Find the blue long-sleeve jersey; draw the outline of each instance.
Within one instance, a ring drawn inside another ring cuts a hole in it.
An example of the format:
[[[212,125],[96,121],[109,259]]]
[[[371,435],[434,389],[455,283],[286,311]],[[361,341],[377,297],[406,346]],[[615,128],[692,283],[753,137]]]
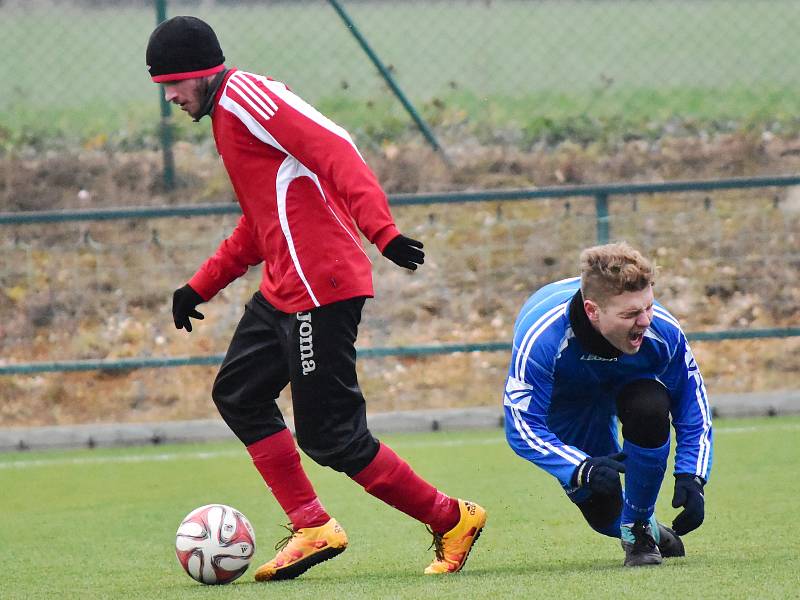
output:
[[[708,480],[712,462],[712,433],[711,414],[702,377],[685,336],[676,319],[656,302],[652,323],[646,331],[642,345],[636,354],[611,357],[593,354],[577,336],[570,318],[570,310],[583,310],[582,305],[573,301],[580,288],[580,278],[572,278],[547,285],[536,292],[526,301],[515,323],[512,354],[504,395],[504,404],[507,441],[515,452],[555,476],[569,493],[575,468],[588,456],[599,456],[618,452],[616,405],[617,392],[627,384],[638,379],[655,379],[664,385],[670,397],[670,411],[676,438],[675,473],[690,473]]]

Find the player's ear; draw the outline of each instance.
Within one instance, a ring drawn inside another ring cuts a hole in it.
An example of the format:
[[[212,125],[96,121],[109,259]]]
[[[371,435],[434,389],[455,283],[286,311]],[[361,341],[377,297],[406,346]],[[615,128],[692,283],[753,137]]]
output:
[[[585,299],[583,304],[585,312],[590,321],[597,322],[599,318],[600,306],[594,301],[589,299]]]

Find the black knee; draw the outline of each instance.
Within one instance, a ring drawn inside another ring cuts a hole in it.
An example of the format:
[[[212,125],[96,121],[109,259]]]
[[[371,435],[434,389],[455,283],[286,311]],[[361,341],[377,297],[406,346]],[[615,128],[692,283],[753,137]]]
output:
[[[669,413],[670,399],[665,387],[657,381],[648,379],[640,379],[632,382],[623,387],[617,397],[617,406],[618,416],[622,424],[622,434],[625,439],[641,447],[648,448],[655,448],[663,446],[669,440]]]
[[[604,494],[592,493],[590,497],[577,505],[589,525],[596,531],[602,534],[614,537],[619,537],[619,532],[618,521],[621,514],[623,504],[622,495],[622,490],[621,485],[614,493],[608,494]]]
[[[269,393],[261,394],[256,393],[251,385],[246,382],[242,383],[241,379],[227,374],[223,370],[217,375],[212,388],[212,399],[222,419],[239,439],[246,446],[287,428],[284,419],[275,401]]]
[[[224,417],[231,411],[231,408],[235,406],[241,384],[235,384],[230,377],[226,377],[221,370],[217,375],[213,383],[211,395],[213,401],[221,415]]]
[[[379,449],[379,442],[367,431],[363,434],[353,438],[336,440],[324,439],[318,435],[309,435],[303,431],[302,426],[298,426],[296,433],[298,445],[302,451],[319,465],[329,467],[338,472],[342,472],[351,477],[363,470],[373,460]]]
[[[212,399],[218,411],[224,420],[235,419],[248,410],[248,405],[254,404],[254,395],[250,386],[233,372],[229,373],[224,369],[218,372],[213,384],[211,393]]]

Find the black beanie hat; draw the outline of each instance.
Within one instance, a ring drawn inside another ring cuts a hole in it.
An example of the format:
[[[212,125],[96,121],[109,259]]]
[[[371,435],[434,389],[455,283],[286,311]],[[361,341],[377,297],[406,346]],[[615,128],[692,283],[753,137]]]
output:
[[[213,29],[205,22],[193,16],[177,16],[160,23],[150,36],[146,52],[147,67],[153,82],[174,81],[207,76],[223,71],[225,58]]]

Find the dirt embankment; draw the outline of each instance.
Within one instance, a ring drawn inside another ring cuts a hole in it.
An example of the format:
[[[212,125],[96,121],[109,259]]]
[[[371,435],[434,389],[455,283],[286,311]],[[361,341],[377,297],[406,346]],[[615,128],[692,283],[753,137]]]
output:
[[[451,165],[447,166],[437,153],[420,141],[374,145],[362,151],[387,193],[404,193],[639,181],[662,181],[743,176],[795,174],[800,166],[800,138],[783,139],[772,134],[736,133],[709,136],[665,138],[655,141],[635,140],[626,142],[580,145],[568,142],[525,150],[510,146],[486,146],[473,139],[444,142]],[[231,195],[227,179],[211,144],[179,142],[175,147],[178,188],[172,193],[164,193],[160,150],[132,152],[91,147],[78,150],[51,150],[39,153],[23,149],[0,154],[0,210],[7,211],[209,202],[229,200]]]
[[[16,362],[156,356],[201,355],[223,352],[244,303],[257,285],[259,272],[253,271],[204,307],[207,318],[191,336],[173,329],[168,309],[172,290],[183,283],[235,223],[233,217],[1,227],[0,353],[4,362]],[[520,302],[539,284],[574,273],[576,251],[596,240],[592,202],[560,201],[404,208],[393,211],[403,231],[425,241],[429,261],[414,275],[399,272],[370,250],[375,260],[376,300],[368,304],[360,336],[361,347],[508,340]],[[626,198],[612,203],[612,236],[626,238],[654,255],[662,268],[658,297],[682,320],[687,330],[795,326],[800,322],[800,194],[792,189]],[[387,144],[365,150],[364,155],[389,193],[464,190],[625,181],[651,181],[797,173],[800,165],[800,140],[741,134],[582,146],[568,143],[527,151],[468,142],[447,143],[451,168],[421,143]],[[232,199],[227,178],[211,148],[180,143],[175,150],[180,187],[171,193],[163,192],[158,151],[129,153],[96,148],[40,154],[12,153],[0,158],[0,211],[221,202]],[[148,421],[210,417],[216,414],[208,396],[214,367],[184,368],[0,377],[0,426],[115,421]],[[361,360],[360,377],[372,411],[429,407],[492,405],[499,401],[507,358],[503,352],[416,358]],[[698,343],[694,347],[711,393],[796,388],[800,383],[800,339]],[[288,396],[280,403],[290,412]]]

